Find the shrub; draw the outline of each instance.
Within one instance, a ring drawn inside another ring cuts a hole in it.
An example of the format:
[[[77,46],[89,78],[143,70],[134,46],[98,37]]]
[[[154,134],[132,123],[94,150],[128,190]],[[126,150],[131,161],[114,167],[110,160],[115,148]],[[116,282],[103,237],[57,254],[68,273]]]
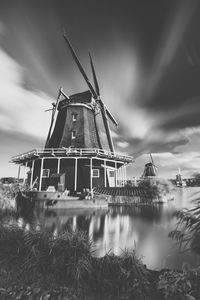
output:
[[[146,192],[147,197],[152,200],[158,198],[160,198],[165,195],[169,193],[172,189],[172,185],[168,180],[156,178],[152,178],[150,179],[146,179],[142,180],[139,184],[139,187],[145,190]]]
[[[190,270],[187,269],[182,272],[173,271],[173,270],[169,271],[165,271],[164,274],[160,275],[158,283],[158,290],[160,293],[160,298],[167,300],[181,300],[185,299],[188,300],[192,300],[199,299],[200,295],[200,291],[199,287],[200,283],[200,269],[196,269]]]

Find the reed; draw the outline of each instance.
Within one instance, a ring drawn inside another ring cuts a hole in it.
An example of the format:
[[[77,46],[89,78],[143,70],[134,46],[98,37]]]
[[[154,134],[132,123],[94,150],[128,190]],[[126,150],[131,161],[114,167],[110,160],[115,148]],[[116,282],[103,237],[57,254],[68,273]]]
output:
[[[176,211],[174,215],[176,216],[177,220],[177,224],[175,229],[169,233],[169,236],[177,241],[180,245],[180,247],[183,251],[192,250],[198,254],[199,256],[200,254],[200,199],[197,199],[193,201],[195,206],[191,209],[186,209],[178,211]]]
[[[121,296],[133,297],[130,299],[150,299],[148,296],[150,290],[149,273],[140,260],[136,257],[135,253],[128,253],[126,250],[121,257],[110,253],[101,258],[94,257],[93,254],[92,244],[85,233],[80,231],[75,231],[69,230],[56,236],[52,236],[46,232],[34,231],[25,231],[17,227],[1,225],[0,230],[0,260],[4,262],[8,261],[14,264],[20,262],[21,268],[26,272],[47,276],[52,275],[57,283],[64,283],[68,286],[80,289],[85,292],[100,295],[100,299],[112,297],[119,300]]]

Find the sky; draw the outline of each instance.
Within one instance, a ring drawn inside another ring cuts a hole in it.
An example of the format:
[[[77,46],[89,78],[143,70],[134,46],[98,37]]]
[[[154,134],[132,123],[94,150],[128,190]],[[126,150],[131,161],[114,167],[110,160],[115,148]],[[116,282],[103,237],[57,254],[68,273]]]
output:
[[[87,0],[83,1],[73,0],[30,0],[6,1],[0,0],[0,176],[17,176],[17,167],[9,162],[12,156],[37,148],[44,147],[52,112],[45,112],[57,98],[58,91],[61,86],[68,95],[84,91],[88,89],[71,56],[62,36],[63,27],[67,33],[88,76],[92,78],[90,69],[88,51],[92,54],[103,100],[118,122],[118,128],[110,125],[116,151],[136,157],[134,164],[128,168],[129,178],[141,176],[146,163],[151,159],[148,153],[152,153],[159,175],[174,179],[179,167],[184,177],[190,177],[196,172],[200,172],[200,34],[200,2],[196,0],[131,0],[106,0]]]

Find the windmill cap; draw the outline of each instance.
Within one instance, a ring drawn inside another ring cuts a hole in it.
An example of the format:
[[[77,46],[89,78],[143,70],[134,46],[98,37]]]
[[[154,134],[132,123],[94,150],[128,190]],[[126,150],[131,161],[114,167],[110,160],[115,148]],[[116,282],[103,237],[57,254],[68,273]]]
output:
[[[58,109],[59,110],[63,108],[63,107],[67,105],[65,104],[80,103],[87,104],[91,103],[92,95],[90,91],[89,90],[85,91],[81,93],[77,93],[70,96],[69,97],[68,99],[63,99],[63,100],[59,102]]]
[[[86,103],[90,103],[91,101],[92,95],[90,91],[89,90],[79,93],[74,94],[70,96],[69,95],[70,100],[77,102]]]

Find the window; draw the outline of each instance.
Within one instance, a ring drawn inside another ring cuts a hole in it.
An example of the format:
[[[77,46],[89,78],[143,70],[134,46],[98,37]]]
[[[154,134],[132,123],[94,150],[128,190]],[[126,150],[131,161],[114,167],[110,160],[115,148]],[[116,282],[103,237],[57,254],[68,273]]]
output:
[[[109,171],[109,177],[115,177],[115,171]]]
[[[92,169],[92,177],[98,178],[99,176],[99,169]]]
[[[76,131],[72,131],[72,139],[75,139],[76,137]]]
[[[77,114],[73,113],[72,114],[72,118],[73,122],[76,122],[77,118]]]
[[[44,177],[48,178],[50,173],[50,169],[43,169],[42,172],[42,177]]]

